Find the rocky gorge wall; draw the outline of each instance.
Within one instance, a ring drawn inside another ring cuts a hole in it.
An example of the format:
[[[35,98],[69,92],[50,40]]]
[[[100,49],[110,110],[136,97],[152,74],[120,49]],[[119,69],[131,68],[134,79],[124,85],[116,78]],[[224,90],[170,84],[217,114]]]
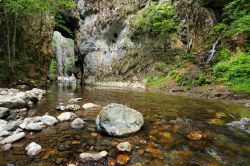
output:
[[[143,0],[139,1],[123,1],[123,2],[115,0],[111,1],[100,0],[96,1],[88,0],[77,0],[77,9],[73,11],[66,11],[64,14],[66,19],[74,28],[75,52],[77,57],[76,66],[77,69],[75,73],[77,78],[90,82],[118,73],[117,70],[117,66],[122,66],[124,59],[128,51],[135,49],[135,41],[132,41],[131,36],[131,32],[133,29],[133,25],[131,25],[131,19],[139,10],[148,8],[149,2]],[[179,22],[181,26],[174,34],[178,35],[168,35],[169,40],[174,42],[169,43],[174,50],[177,47],[187,52],[193,48],[197,48],[201,45],[203,38],[220,19],[220,2],[195,0],[186,0],[178,1],[173,2],[175,10],[175,17]],[[164,3],[168,1],[163,0],[153,3]]]

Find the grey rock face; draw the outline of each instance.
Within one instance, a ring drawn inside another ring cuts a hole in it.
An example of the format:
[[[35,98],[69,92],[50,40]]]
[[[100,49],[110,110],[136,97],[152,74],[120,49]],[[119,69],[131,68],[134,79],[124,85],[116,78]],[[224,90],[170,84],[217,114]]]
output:
[[[78,118],[77,118],[71,122],[71,127],[77,129],[83,128],[84,124],[84,121],[82,119]]]
[[[109,105],[103,108],[103,109],[99,114],[96,119],[96,123],[98,130],[100,130],[112,136],[124,136],[139,131],[142,126],[143,126],[144,122],[143,116],[137,111],[120,104],[115,104],[113,103]]]
[[[106,2],[102,3],[98,3],[81,0],[79,0],[77,5],[77,9],[75,13],[79,20],[75,37],[75,40],[77,44],[76,46],[80,55],[79,59],[84,58],[85,70],[88,75],[100,76],[103,74],[109,74],[113,72],[112,65],[113,62],[119,62],[120,59],[124,57],[127,49],[133,45],[133,44],[129,38],[129,33],[130,25],[128,20],[122,19],[121,15],[118,10],[116,6],[110,7]],[[94,13],[90,11],[97,11]]]
[[[9,114],[9,109],[4,107],[0,107],[0,118],[6,118]]]

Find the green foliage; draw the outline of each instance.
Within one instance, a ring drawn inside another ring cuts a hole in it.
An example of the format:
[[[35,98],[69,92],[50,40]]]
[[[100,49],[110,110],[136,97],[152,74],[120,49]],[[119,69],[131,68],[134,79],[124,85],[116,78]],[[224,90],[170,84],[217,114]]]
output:
[[[229,49],[225,48],[222,49],[216,52],[215,59],[216,62],[218,62],[228,59],[231,53],[231,51]]]
[[[214,75],[218,78],[217,79],[225,83],[230,86],[235,90],[240,91],[244,91],[250,93],[250,85],[249,87],[250,77],[250,53],[237,53],[237,54],[230,59],[231,60],[221,62],[214,66],[213,71],[214,71]]]
[[[152,75],[148,75],[146,79],[147,80],[146,85],[147,86],[156,86],[168,80],[169,78],[163,75],[154,76]]]
[[[55,20],[54,21],[54,25],[60,28],[66,32],[72,37],[73,37],[73,32],[68,28],[64,19],[63,18],[63,17],[60,13],[56,13]]]
[[[229,27],[225,33],[225,35],[223,36],[228,37],[229,37],[236,34],[244,32],[250,32],[250,14],[246,15],[232,22],[232,23]]]
[[[56,75],[57,65],[55,64],[57,64],[55,59],[52,59],[49,70],[49,75],[51,76],[55,76]]]
[[[136,18],[131,22],[134,26],[134,31],[132,35],[135,38],[142,35],[148,34],[154,36],[156,36],[164,34],[175,30],[178,28],[178,24],[176,20],[173,19],[174,13],[174,8],[171,2],[172,1],[165,1],[167,2],[160,3],[157,5],[153,2],[150,3],[149,9],[140,11],[137,13]]]
[[[70,75],[73,73],[75,64],[75,55],[74,54],[70,55],[70,56],[65,63],[65,66],[66,72],[69,76]]]
[[[228,27],[229,26],[224,23],[221,23],[217,24],[217,25],[213,27],[211,32],[213,32],[211,33],[216,35],[220,33]]]
[[[249,0],[232,0],[227,4],[226,4],[224,8],[223,15],[225,17],[225,21],[233,21],[243,17],[249,14],[250,14],[250,5]]]
[[[194,82],[195,86],[200,86],[207,85],[211,83],[211,81],[204,76],[204,75],[200,73],[196,75],[195,78]]]

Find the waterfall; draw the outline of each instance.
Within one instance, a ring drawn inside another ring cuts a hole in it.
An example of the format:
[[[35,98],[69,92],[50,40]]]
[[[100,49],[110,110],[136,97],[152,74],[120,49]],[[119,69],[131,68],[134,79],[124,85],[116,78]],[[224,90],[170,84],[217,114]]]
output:
[[[56,31],[54,31],[53,38],[53,44],[55,51],[55,56],[57,64],[57,72],[58,76],[68,76],[67,70],[69,70],[74,67],[71,66],[74,64],[74,40],[73,40],[69,38],[65,38],[60,32]]]
[[[209,64],[212,59],[213,59],[216,52],[216,48],[218,44],[221,39],[221,35],[222,36],[221,34],[214,43],[213,42],[212,49],[207,53],[206,58],[207,58],[205,63],[208,64]]]

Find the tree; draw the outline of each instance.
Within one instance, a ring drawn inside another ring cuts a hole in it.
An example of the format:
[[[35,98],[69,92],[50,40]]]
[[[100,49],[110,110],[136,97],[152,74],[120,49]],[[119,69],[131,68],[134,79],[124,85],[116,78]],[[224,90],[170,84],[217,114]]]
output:
[[[5,40],[6,50],[9,61],[9,66],[13,72],[14,63],[16,56],[16,43],[17,31],[18,27],[24,24],[25,20],[32,16],[34,14],[41,14],[47,13],[45,14],[55,15],[61,10],[68,8],[72,8],[75,6],[75,2],[72,0],[4,0],[0,1],[0,15],[1,13],[0,19],[3,25],[5,25],[6,29],[6,34]]]

